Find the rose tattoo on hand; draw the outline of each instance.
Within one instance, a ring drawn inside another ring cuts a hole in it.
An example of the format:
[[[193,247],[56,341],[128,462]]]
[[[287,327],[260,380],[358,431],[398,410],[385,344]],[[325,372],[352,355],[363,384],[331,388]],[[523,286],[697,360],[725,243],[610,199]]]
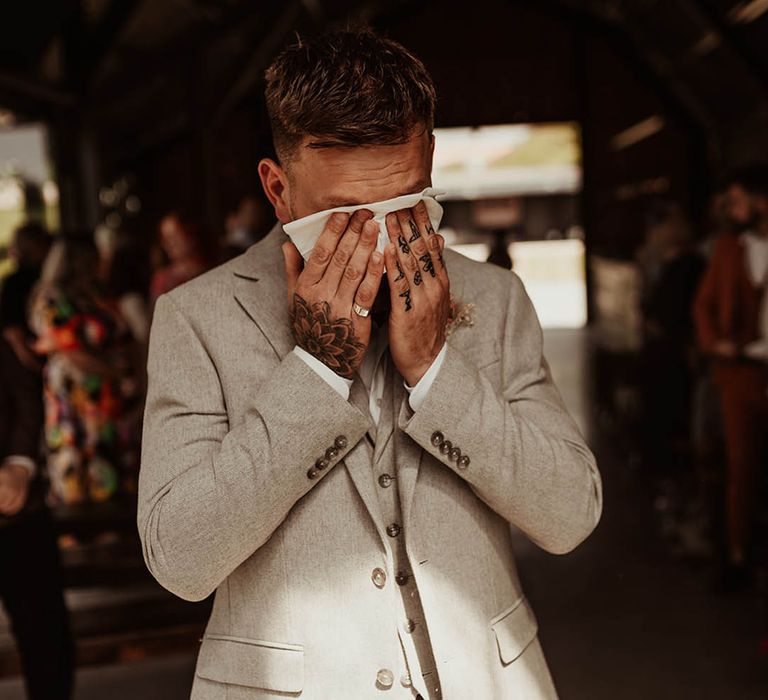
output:
[[[330,305],[325,300],[309,305],[299,294],[295,293],[291,313],[291,325],[294,338],[298,346],[314,356],[342,377],[352,378],[356,369],[362,361],[366,346],[357,339],[352,322],[347,318],[331,318]]]

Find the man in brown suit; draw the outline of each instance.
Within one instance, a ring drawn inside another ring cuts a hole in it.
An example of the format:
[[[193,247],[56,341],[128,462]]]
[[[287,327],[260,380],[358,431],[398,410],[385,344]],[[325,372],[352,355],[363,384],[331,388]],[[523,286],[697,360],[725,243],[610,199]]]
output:
[[[700,348],[713,357],[713,374],[720,393],[727,466],[726,514],[728,557],[724,574],[724,584],[728,587],[739,586],[748,579],[748,550],[755,511],[760,469],[765,469],[768,452],[768,358],[751,351],[766,340],[765,316],[767,309],[766,286],[768,276],[768,167],[751,167],[734,176],[727,191],[728,205],[734,231],[722,234],[716,242],[694,305],[695,324]]]

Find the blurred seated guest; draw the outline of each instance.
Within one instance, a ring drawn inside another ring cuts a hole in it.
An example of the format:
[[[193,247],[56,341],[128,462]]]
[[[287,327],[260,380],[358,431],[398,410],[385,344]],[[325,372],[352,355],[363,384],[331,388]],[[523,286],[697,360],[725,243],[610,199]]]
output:
[[[726,519],[727,523],[728,557],[724,570],[724,585],[729,588],[740,585],[749,579],[748,552],[757,503],[755,496],[759,482],[759,471],[764,470],[768,453],[768,366],[765,359],[750,352],[761,337],[767,337],[761,307],[764,302],[768,277],[768,166],[752,166],[736,174],[730,181],[728,189],[728,208],[735,234],[727,233],[718,238],[696,299],[694,310],[699,344],[714,360],[714,378],[720,393],[727,463]]]
[[[644,413],[653,466],[675,470],[664,475],[678,480],[682,476],[679,472],[682,454],[690,442],[691,399],[694,381],[693,369],[694,329],[690,311],[704,266],[704,261],[694,249],[690,226],[679,205],[672,202],[660,202],[649,212],[646,247],[655,250],[655,272],[646,277],[642,306],[644,326],[643,363],[645,373],[644,390]]]
[[[59,557],[53,523],[44,502],[44,481],[37,465],[43,421],[42,391],[40,373],[23,366],[8,342],[0,337],[0,598],[10,619],[19,653],[28,696],[31,700],[64,700],[71,697],[73,682],[73,647],[67,610],[63,599]]]
[[[273,222],[273,218],[267,202],[262,198],[251,196],[245,196],[241,201],[236,211],[232,212],[227,218],[226,225],[226,235],[224,243],[224,259],[230,259],[242,253],[259,240],[268,232]]]
[[[155,271],[151,281],[151,301],[152,307],[160,295],[171,290],[207,270],[209,265],[205,242],[198,228],[190,222],[183,220],[178,213],[170,213],[162,219],[159,226],[159,244],[168,262]]]
[[[72,504],[110,499],[118,492],[126,450],[117,427],[123,410],[120,383],[125,371],[125,362],[121,354],[128,337],[126,325],[114,304],[108,301],[98,276],[99,264],[98,252],[91,234],[65,236],[54,244],[43,269],[40,284],[33,297],[30,314],[30,325],[37,338],[33,346],[35,351],[48,357],[44,373],[45,431],[51,503]]]
[[[50,235],[40,223],[31,222],[22,225],[16,229],[10,248],[10,256],[15,260],[16,270],[7,277],[0,291],[0,329],[22,364],[29,369],[40,370],[39,361],[29,347],[30,332],[27,321],[27,306],[31,292],[39,277],[42,264],[50,248]]]

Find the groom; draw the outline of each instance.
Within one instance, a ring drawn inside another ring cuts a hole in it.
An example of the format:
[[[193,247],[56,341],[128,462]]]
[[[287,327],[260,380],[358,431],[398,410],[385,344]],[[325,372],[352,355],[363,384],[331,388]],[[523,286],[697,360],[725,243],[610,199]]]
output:
[[[313,700],[556,698],[556,693],[538,640],[536,620],[518,580],[510,539],[510,522],[548,552],[567,553],[591,533],[601,514],[601,483],[594,459],[561,401],[542,355],[542,336],[535,313],[518,278],[508,271],[470,261],[444,248],[422,196],[413,207],[388,213],[382,226],[372,219],[381,201],[425,190],[431,183],[435,91],[423,64],[398,44],[365,30],[327,34],[285,49],[268,69],[266,95],[278,160],[262,159],[258,170],[279,222],[268,236],[239,257],[159,298],[151,334],[138,519],[146,564],[160,583],[184,599],[199,601],[215,591],[213,610],[199,652],[191,697],[199,700],[301,697]],[[306,262],[281,227],[326,211]]]

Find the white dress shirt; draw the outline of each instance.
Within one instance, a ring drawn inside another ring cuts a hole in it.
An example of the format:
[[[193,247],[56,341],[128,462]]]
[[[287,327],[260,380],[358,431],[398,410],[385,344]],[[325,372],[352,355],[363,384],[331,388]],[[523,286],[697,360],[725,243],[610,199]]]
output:
[[[369,409],[375,424],[379,423],[385,378],[385,366],[381,359],[388,346],[388,328],[386,324],[379,328],[372,320],[371,341],[358,372],[369,394]],[[353,380],[340,376],[315,357],[298,346],[292,350],[343,397],[348,400],[350,390]],[[446,345],[444,344],[436,358],[416,385],[412,387],[404,382],[405,387],[409,394],[409,403],[414,413],[423,402],[440,369],[446,355]]]
[[[741,241],[745,251],[745,262],[749,278],[753,285],[761,291],[761,299],[758,318],[758,338],[747,345],[744,349],[745,354],[755,359],[768,363],[768,237],[752,232],[747,232],[741,235]]]

